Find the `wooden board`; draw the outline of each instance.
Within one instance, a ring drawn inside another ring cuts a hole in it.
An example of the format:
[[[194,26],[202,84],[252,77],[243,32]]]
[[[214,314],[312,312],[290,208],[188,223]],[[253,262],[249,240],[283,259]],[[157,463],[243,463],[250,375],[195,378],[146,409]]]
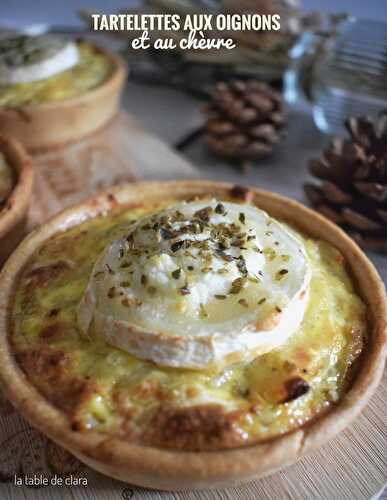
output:
[[[161,140],[145,132],[127,113],[122,112],[103,129],[81,141],[34,156],[35,171],[36,175],[34,199],[31,207],[30,220],[30,227],[41,223],[51,215],[103,189],[121,182],[151,179],[169,179],[198,177],[197,171],[184,159],[165,145]]]
[[[265,478],[237,488],[210,491],[173,493],[152,491],[134,487],[106,477],[89,469],[29,426],[4,399],[0,399],[0,499],[25,499],[52,500],[67,499],[92,500],[96,499],[111,500],[192,500],[196,499],[239,500],[261,499],[274,500],[347,500],[378,498],[386,479],[387,434],[386,429],[387,401],[386,376],[383,383],[367,408],[352,426],[320,450],[302,459],[296,464]],[[30,215],[30,228],[42,223],[47,217],[100,189],[124,180],[189,178],[198,176],[197,170],[158,139],[143,131],[128,115],[121,113],[112,123],[92,136],[76,144],[35,156],[36,179],[34,199]],[[55,474],[72,474],[72,484],[80,478],[87,478],[88,486],[59,486],[51,485],[35,488],[14,486],[14,476],[17,472],[31,477],[43,475],[50,483],[55,482]]]

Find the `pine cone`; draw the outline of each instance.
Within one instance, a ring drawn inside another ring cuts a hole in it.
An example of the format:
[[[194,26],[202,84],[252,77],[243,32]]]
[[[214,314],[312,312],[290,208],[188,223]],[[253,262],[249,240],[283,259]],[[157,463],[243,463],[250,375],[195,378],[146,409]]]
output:
[[[227,83],[219,83],[216,87],[211,104],[205,108],[206,120],[205,128],[207,144],[216,155],[229,160],[253,160],[261,158],[271,153],[274,146],[280,141],[280,132],[284,124],[283,104],[281,95],[267,84],[255,81],[242,81],[237,80]]]
[[[374,122],[368,117],[351,118],[344,123],[351,137],[346,140],[337,138],[333,140],[321,159],[311,159],[309,166],[310,172],[323,181],[318,185],[309,183],[304,186],[306,195],[315,209],[343,227],[360,245],[367,249],[387,254],[387,110],[384,110]]]

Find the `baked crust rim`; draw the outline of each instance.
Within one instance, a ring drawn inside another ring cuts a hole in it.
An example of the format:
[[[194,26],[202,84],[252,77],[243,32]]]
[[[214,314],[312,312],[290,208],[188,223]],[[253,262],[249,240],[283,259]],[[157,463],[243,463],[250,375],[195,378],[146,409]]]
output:
[[[110,77],[99,85],[83,94],[71,98],[55,101],[51,101],[11,108],[0,107],[0,133],[8,134],[21,141],[28,151],[35,153],[62,146],[91,134],[111,120],[118,110],[119,100],[127,75],[127,66],[121,57],[93,43],[86,42],[97,51],[105,55],[114,65],[114,69]]]
[[[201,452],[167,450],[133,444],[93,431],[84,432],[71,429],[67,416],[57,409],[32,386],[17,364],[8,341],[9,314],[17,276],[34,250],[50,236],[120,205],[139,203],[147,200],[158,201],[168,198],[187,198],[197,195],[223,196],[234,188],[231,184],[192,180],[171,182],[148,182],[122,185],[108,190],[82,203],[64,211],[30,234],[12,255],[0,276],[0,380],[7,396],[17,409],[32,425],[92,467],[115,478],[145,487],[172,490],[231,486],[263,476],[295,461],[303,455],[326,442],[346,427],[360,412],[375,391],[382,375],[387,349],[386,329],[387,309],[384,286],[373,265],[357,245],[342,230],[319,214],[290,199],[254,188],[249,189],[248,193],[260,207],[270,212],[273,216],[289,222],[314,237],[326,240],[334,245],[343,253],[358,287],[358,291],[369,307],[370,338],[352,385],[340,402],[327,413],[306,426],[267,442],[236,449]]]
[[[16,171],[17,179],[10,195],[6,201],[4,206],[0,211],[0,265],[5,259],[11,250],[11,246],[16,245],[23,235],[23,226],[26,220],[27,212],[32,192],[33,184],[33,174],[32,161],[21,144],[16,140],[10,137],[0,135],[0,150],[5,156],[7,162],[12,170]]]

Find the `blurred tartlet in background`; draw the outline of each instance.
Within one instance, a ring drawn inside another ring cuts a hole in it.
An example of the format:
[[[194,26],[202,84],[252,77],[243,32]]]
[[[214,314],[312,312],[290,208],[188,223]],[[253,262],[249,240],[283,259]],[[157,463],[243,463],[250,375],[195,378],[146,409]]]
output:
[[[0,133],[6,133],[22,141],[27,149],[33,151],[50,148],[81,138],[99,128],[112,118],[117,111],[121,91],[126,78],[126,66],[117,56],[105,50],[86,42],[69,40],[52,35],[31,36],[18,33],[7,33],[0,36]]]

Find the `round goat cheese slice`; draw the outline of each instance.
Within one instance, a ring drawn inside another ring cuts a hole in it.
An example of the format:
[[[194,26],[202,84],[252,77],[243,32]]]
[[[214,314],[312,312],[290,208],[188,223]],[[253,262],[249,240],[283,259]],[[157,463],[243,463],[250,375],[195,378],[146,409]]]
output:
[[[310,269],[303,243],[292,231],[256,207],[212,200],[183,203],[144,217],[129,226],[120,229],[120,235],[108,245],[98,258],[78,310],[78,323],[81,331],[90,336],[97,335],[103,337],[107,342],[136,356],[166,366],[200,369],[252,359],[281,345],[297,330],[303,318],[308,299]]]
[[[79,63],[79,50],[74,42],[51,35],[28,36],[24,34],[12,33],[0,37],[0,84],[4,85],[8,85],[32,82],[48,78],[71,68]]]

